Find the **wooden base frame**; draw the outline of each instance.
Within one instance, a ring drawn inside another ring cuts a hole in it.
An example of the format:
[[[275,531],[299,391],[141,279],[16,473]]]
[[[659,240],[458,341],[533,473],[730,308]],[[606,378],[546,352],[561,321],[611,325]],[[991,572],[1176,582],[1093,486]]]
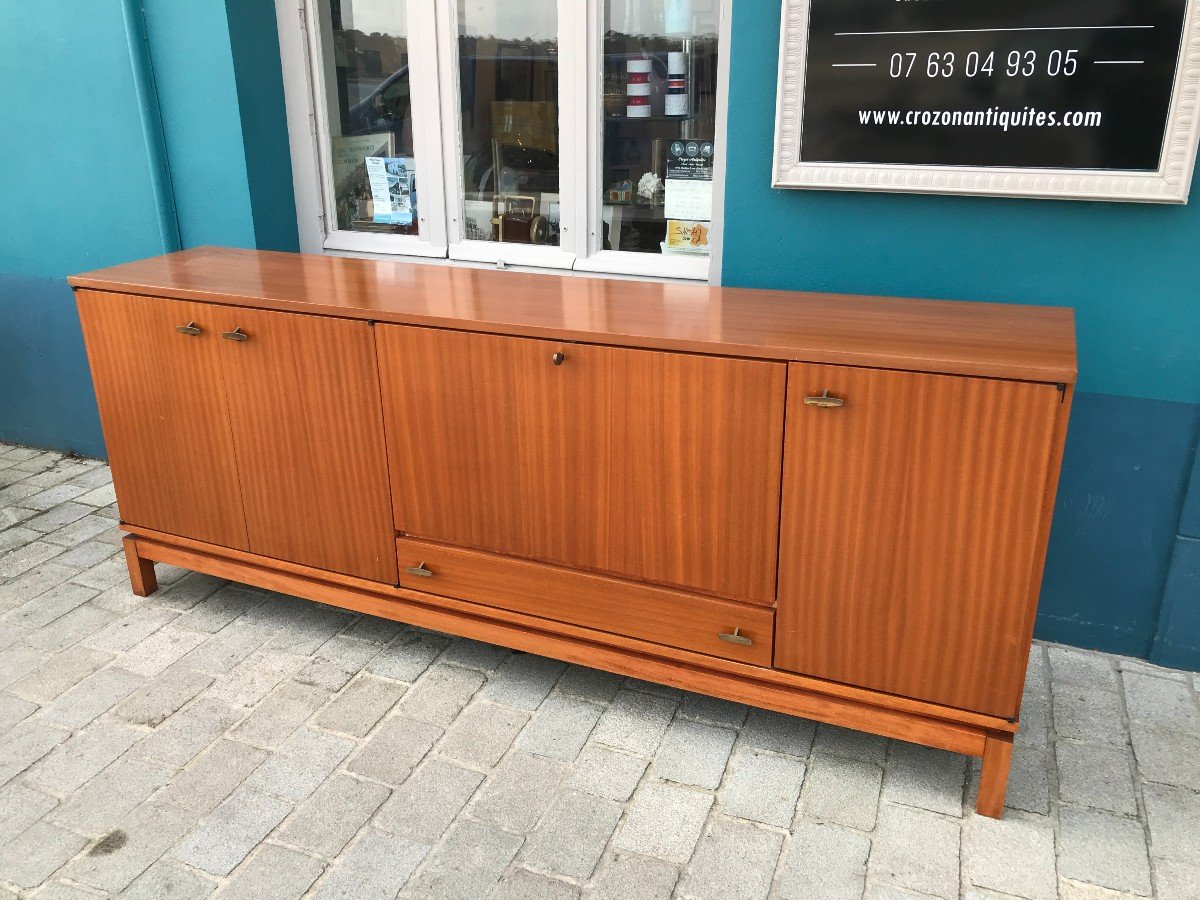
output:
[[[339,607],[617,673],[775,711],[982,758],[983,764],[976,806],[978,815],[1002,817],[1016,723],[990,716],[710,656],[465,601],[400,588],[166,534],[122,523],[127,534],[123,540],[133,592],[146,597],[157,589],[153,563],[160,562]]]

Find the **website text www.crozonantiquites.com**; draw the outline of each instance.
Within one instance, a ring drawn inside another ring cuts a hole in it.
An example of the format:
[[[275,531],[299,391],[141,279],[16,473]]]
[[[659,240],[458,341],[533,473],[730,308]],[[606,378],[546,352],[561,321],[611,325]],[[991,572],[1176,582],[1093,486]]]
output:
[[[958,127],[992,127],[1007,131],[1011,128],[1055,128],[1059,127],[1078,128],[1093,128],[1102,126],[1103,114],[1099,111],[1045,111],[1031,107],[1015,110],[993,107],[979,110],[895,110],[858,109],[859,125]]]

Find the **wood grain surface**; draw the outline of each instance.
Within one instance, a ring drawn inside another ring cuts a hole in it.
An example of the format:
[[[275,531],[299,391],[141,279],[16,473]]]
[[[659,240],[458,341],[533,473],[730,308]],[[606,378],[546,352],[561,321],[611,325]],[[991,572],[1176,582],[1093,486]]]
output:
[[[779,363],[580,345],[424,328],[380,325],[375,328],[379,350],[397,529],[408,535],[767,604],[774,600],[785,367]]]
[[[1073,383],[1076,369],[1073,314],[1071,309],[760,290],[517,272],[451,266],[203,247],[74,276],[67,280],[74,286],[248,306],[537,337],[742,356]]]
[[[794,363],[790,366],[775,665],[785,669],[998,716],[1016,716],[1028,645],[1038,590],[1029,577],[1039,559],[1044,489],[1058,462],[1052,451],[1062,396],[1055,386]],[[806,405],[803,398],[828,392],[846,402],[841,409]]]

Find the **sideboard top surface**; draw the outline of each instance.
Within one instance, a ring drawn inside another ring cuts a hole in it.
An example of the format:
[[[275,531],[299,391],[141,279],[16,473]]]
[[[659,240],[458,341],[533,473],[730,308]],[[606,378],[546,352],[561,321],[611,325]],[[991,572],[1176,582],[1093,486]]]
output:
[[[396,261],[202,247],[73,276],[67,280],[74,287],[259,308],[554,339],[768,359],[794,360],[1074,384],[1076,363],[1073,309],[1066,308],[807,293],[504,271]]]

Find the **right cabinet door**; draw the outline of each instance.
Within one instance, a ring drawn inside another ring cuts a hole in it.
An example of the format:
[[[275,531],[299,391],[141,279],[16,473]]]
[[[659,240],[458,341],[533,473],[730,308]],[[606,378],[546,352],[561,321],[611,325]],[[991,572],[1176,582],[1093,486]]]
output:
[[[376,326],[397,529],[411,536],[694,590],[769,605],[774,597],[786,366],[778,363],[587,345],[416,327]]]
[[[1007,718],[1016,714],[1037,595],[1043,508],[1061,396],[1055,385],[810,364],[789,365],[775,663],[778,668]]]

